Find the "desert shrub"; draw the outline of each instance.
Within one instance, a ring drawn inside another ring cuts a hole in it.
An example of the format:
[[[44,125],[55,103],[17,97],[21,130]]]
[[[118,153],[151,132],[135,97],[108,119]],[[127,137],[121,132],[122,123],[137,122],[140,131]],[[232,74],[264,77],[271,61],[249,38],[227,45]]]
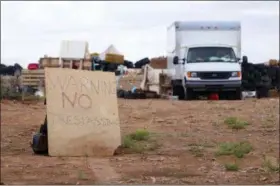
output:
[[[237,157],[238,158],[243,158],[244,156],[245,155],[251,152],[252,148],[251,144],[247,142],[235,142],[237,143],[225,142],[227,143],[222,143],[220,144],[217,152],[216,151],[216,155],[220,156],[223,155],[233,155]]]
[[[226,170],[229,171],[238,171],[239,169],[238,165],[234,163],[227,163],[224,165]]]
[[[126,149],[125,153],[142,153],[145,151],[151,151],[157,149],[159,145],[155,140],[151,139],[151,133],[148,131],[144,129],[140,129],[123,137],[122,148]]]
[[[235,117],[228,117],[230,118],[226,118],[224,122],[224,123],[228,125],[229,128],[236,129],[244,129],[248,124],[248,122],[240,120]]]

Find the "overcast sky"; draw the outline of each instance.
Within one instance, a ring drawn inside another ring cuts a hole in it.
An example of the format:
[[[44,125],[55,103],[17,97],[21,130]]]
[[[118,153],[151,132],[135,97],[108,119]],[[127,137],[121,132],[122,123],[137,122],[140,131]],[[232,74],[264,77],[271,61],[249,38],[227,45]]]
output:
[[[145,57],[151,57],[164,55],[166,48],[166,29],[173,21],[196,20],[234,20],[241,21],[242,25],[242,54],[248,56],[250,62],[263,62],[273,58],[279,59],[279,1],[270,2],[268,1],[252,2],[248,1],[232,2],[216,2],[210,1],[204,2],[200,1],[196,2],[185,1],[155,2],[148,1],[114,2],[105,1],[101,2],[84,2],[80,1],[72,2],[26,2],[22,1],[16,2],[1,1],[1,63],[12,64],[16,61],[25,66],[29,63],[35,62],[45,54],[52,56],[58,56],[60,44],[61,40],[84,40],[89,41],[90,52],[103,52],[110,44],[114,44],[119,51],[129,60],[135,61]]]

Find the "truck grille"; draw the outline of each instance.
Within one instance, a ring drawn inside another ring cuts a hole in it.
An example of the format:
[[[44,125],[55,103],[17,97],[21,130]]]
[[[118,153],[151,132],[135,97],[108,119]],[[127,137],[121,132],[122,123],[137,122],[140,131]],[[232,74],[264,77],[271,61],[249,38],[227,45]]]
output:
[[[202,79],[229,79],[231,76],[231,72],[201,72],[197,74],[199,75],[198,76]]]

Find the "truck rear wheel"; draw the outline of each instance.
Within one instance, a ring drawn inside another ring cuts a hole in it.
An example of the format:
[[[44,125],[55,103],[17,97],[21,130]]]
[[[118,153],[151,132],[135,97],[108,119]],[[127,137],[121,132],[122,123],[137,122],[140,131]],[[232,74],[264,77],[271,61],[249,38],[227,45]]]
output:
[[[178,96],[179,101],[180,100],[183,100],[185,98],[185,94],[183,86],[177,86],[179,85],[173,87],[173,94],[174,96]]]

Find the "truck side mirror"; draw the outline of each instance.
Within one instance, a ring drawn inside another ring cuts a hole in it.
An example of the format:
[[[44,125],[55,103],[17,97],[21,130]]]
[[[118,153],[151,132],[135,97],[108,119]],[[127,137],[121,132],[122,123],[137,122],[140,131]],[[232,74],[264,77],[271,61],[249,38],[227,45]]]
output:
[[[243,56],[242,59],[242,63],[248,63],[248,57],[247,56]]]
[[[176,65],[179,63],[179,59],[178,56],[175,56],[173,59],[173,64]]]

